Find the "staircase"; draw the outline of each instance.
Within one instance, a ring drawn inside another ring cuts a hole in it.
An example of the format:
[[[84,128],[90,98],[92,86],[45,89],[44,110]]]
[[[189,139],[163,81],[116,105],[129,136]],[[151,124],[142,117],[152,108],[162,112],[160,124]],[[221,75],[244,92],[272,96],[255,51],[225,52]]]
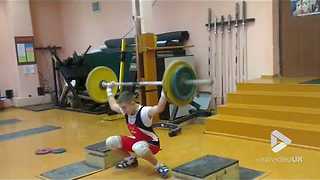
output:
[[[255,140],[270,141],[270,135],[273,130],[278,130],[292,140],[292,145],[308,148],[320,150],[320,85],[314,85],[291,83],[282,83],[241,83],[237,85],[237,92],[228,94],[228,104],[218,107],[218,114],[214,116],[209,117],[206,123],[206,133],[251,139]]]

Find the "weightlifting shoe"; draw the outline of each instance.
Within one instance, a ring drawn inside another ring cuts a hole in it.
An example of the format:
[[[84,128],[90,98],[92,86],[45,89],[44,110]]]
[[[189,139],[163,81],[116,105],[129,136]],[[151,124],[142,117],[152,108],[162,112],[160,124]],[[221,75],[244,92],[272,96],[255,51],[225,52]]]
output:
[[[169,176],[169,172],[170,172],[169,168],[165,165],[161,164],[163,165],[161,165],[155,168],[157,169],[155,169],[159,175],[163,178],[168,178]]]
[[[136,157],[135,157],[129,156],[131,157],[128,157],[117,163],[116,168],[121,169],[123,169],[133,167],[137,167],[138,165],[138,161]]]

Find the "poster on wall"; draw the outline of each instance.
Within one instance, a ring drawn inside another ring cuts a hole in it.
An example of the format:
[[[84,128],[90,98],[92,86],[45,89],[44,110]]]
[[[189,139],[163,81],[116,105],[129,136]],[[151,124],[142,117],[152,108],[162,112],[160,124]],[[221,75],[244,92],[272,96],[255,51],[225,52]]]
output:
[[[36,63],[34,51],[33,38],[32,36],[23,36],[19,37],[15,37],[16,50],[18,65],[33,64],[35,64]]]
[[[19,63],[23,63],[27,62],[26,55],[25,46],[26,45],[22,43],[18,43],[16,44],[17,50],[17,55],[18,61]]]
[[[295,16],[301,16],[316,15],[320,15],[320,0],[291,0],[291,4],[292,14]]]

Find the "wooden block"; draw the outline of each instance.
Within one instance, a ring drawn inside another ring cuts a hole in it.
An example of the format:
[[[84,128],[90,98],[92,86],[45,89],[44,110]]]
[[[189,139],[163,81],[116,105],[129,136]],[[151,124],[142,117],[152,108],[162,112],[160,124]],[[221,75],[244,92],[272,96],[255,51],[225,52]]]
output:
[[[220,179],[218,180],[229,179],[236,180],[240,179],[239,168],[239,162],[236,160],[229,159],[210,155],[208,155],[192,161],[173,169],[173,175],[176,179],[199,180],[213,180]]]
[[[91,166],[98,167],[104,169],[106,169],[115,166],[116,163],[123,159],[123,156],[116,153],[112,151],[108,151],[104,154],[106,155],[100,155],[92,153],[87,153],[86,156],[86,163]]]
[[[121,154],[117,152],[109,150],[106,149],[105,141],[104,141],[97,143],[86,147],[86,163],[89,165],[100,168],[105,169],[112,167],[118,162],[124,158],[124,155]]]

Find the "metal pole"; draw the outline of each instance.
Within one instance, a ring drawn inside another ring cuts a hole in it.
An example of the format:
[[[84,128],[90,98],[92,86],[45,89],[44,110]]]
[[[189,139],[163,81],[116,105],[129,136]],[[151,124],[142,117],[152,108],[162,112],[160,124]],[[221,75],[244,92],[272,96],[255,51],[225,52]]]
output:
[[[228,24],[227,28],[228,34],[228,40],[227,38],[228,44],[227,48],[228,50],[228,56],[227,60],[228,64],[227,76],[228,76],[227,82],[228,86],[227,91],[229,94],[232,90],[233,82],[232,77],[233,71],[232,66],[233,68],[232,57],[232,36],[231,25],[232,17],[229,13],[228,18]]]
[[[142,33],[141,29],[140,4],[140,0],[132,0],[133,10],[134,19],[135,25],[136,34],[135,38],[136,44],[136,54],[135,52],[136,58],[136,63],[137,77],[137,81],[142,81],[144,75],[143,66],[143,57],[141,53],[140,55],[140,50],[139,50],[141,46],[140,41],[141,33]],[[140,100],[142,104],[146,104],[145,91],[143,87],[141,90],[140,88]]]
[[[243,80],[246,81],[248,80],[248,71],[247,54],[247,41],[246,24],[247,12],[246,5],[246,1],[242,1],[242,40],[243,38],[242,43],[243,66]]]
[[[221,104],[224,104],[225,90],[225,75],[224,77],[225,69],[225,56],[224,51],[225,47],[223,46],[225,46],[224,41],[224,22],[225,24],[224,16],[221,16],[221,52],[220,50],[221,54],[220,60],[221,66]]]
[[[141,27],[140,10],[140,0],[133,0],[133,4],[134,10],[133,10],[135,26],[136,36],[135,38],[136,42],[136,59],[137,75],[138,75],[137,78],[139,82],[141,80],[140,63],[140,56],[139,52],[140,42],[139,40],[141,35]]]
[[[162,85],[162,81],[151,81],[135,82],[118,82],[110,83],[103,81],[102,80],[101,86],[104,88],[108,86],[114,85],[115,86],[160,86]]]
[[[241,80],[241,73],[240,56],[240,49],[239,44],[240,46],[239,33],[239,20],[240,6],[238,1],[235,5],[235,54],[236,72],[236,83],[239,83]],[[236,90],[236,89],[237,88],[233,89]]]
[[[108,87],[106,86],[112,86],[110,85],[117,86],[162,86],[163,82],[161,81],[151,81],[133,82],[117,82],[109,83],[111,82],[102,81],[101,83],[101,87],[104,88]],[[193,80],[187,80],[183,83],[188,84],[195,84],[199,85],[204,84],[212,84],[212,80],[208,79],[197,79]]]

